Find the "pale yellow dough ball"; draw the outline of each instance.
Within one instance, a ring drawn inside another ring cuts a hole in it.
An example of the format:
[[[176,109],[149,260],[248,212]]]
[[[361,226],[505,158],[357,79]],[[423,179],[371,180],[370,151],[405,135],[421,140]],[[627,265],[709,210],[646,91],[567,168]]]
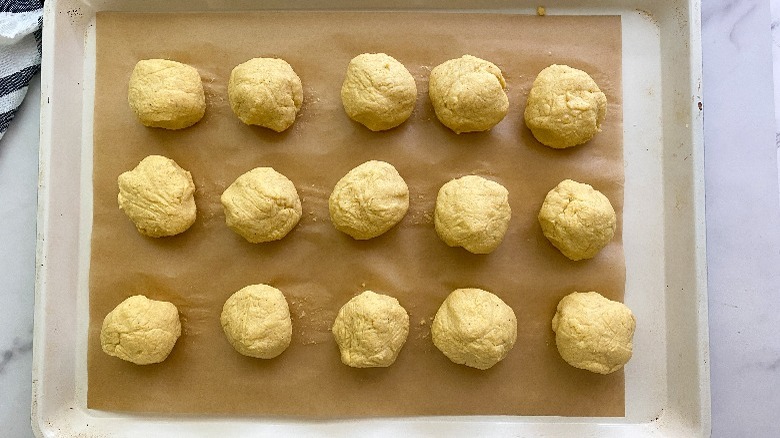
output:
[[[331,221],[336,229],[345,233],[358,240],[367,240],[383,234],[403,219],[409,208],[409,193],[408,186],[394,167],[386,162],[373,160],[364,163],[351,170],[337,182],[329,198],[329,209]]]
[[[613,239],[616,229],[616,213],[607,197],[589,185],[567,179],[560,183],[546,195],[544,202],[538,215],[538,219],[545,237],[568,258],[574,261],[592,258]]]
[[[509,104],[505,90],[506,84],[500,69],[494,63],[469,55],[465,55],[460,58],[449,60],[432,69],[429,82],[429,95],[436,114],[441,123],[457,133],[489,130],[503,119],[507,113]]]
[[[237,178],[221,195],[221,201],[225,213],[227,226],[251,243],[260,243],[278,240],[286,236],[298,223],[302,214],[302,208],[300,199],[294,184],[282,174],[269,167],[258,167],[247,172]]]
[[[404,66],[394,58],[383,53],[368,54],[364,53],[353,58],[348,65],[346,76],[341,89],[341,98],[345,111],[350,118],[362,124],[372,131],[380,131],[390,129],[399,125],[409,118],[414,108],[417,97],[417,90],[414,78]]]
[[[206,107],[204,91],[199,73],[194,67],[174,61],[162,59],[140,60],[135,66],[130,76],[128,88],[128,103],[143,125],[150,127],[156,127],[174,130],[185,128],[195,124],[204,116]]]
[[[394,363],[407,338],[409,331],[409,319],[408,314],[395,298],[370,291],[365,291],[348,302],[340,309],[332,327],[332,332],[340,350],[342,362],[346,365],[357,368],[380,367],[388,367]]]
[[[434,215],[435,230],[441,239],[449,246],[460,246],[475,254],[486,254],[495,250],[503,240],[511,218],[511,210],[508,200],[508,191],[501,184],[479,176],[469,175],[449,181],[441,187],[438,193]]]
[[[181,334],[181,327],[177,307],[170,302],[151,300],[142,295],[136,295],[128,298],[114,308],[105,318],[101,327],[100,338],[102,350],[107,354],[140,365],[159,363],[167,358]]]
[[[222,327],[227,339],[237,352],[246,356],[264,359],[270,359],[278,356],[287,349],[291,342],[292,330],[292,324],[288,304],[282,292],[276,288],[263,284],[257,284],[244,287],[229,297],[224,304],[220,319]]]
[[[228,85],[228,95],[231,108],[235,115],[245,124],[262,126],[278,132],[288,129],[294,122],[303,102],[303,92],[300,78],[285,60],[273,58],[254,58],[237,66],[232,70]]]
[[[497,296],[482,289],[468,288],[454,290],[445,300],[437,312],[431,327],[432,340],[436,347],[446,355],[452,362],[483,370],[490,368],[505,358],[514,345],[517,337],[517,323],[514,311]]]
[[[574,292],[561,300],[557,306],[557,310],[552,320],[552,328],[555,333],[557,348],[562,358],[572,366],[601,374],[609,374],[622,368],[631,359],[633,346],[632,342],[636,324],[635,318],[630,309],[622,303],[610,300],[595,292]]]
[[[540,72],[534,82],[530,91],[524,115],[525,122],[537,140],[547,146],[554,148],[565,148],[575,146],[589,141],[599,132],[606,115],[607,101],[605,94],[601,91],[595,82],[586,72],[564,65],[551,65]]]
[[[150,155],[142,160],[133,170],[122,173],[118,178],[119,193],[118,198],[119,207],[130,219],[141,234],[151,237],[160,237],[176,235],[185,231],[196,221],[196,205],[194,199],[195,187],[190,172],[183,169],[173,160],[159,155]]]

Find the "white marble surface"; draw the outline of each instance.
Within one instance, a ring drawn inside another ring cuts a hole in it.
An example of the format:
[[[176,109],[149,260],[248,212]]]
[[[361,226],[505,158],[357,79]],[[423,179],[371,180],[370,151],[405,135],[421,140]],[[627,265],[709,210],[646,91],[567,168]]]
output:
[[[713,437],[780,437],[780,338],[776,334],[780,321],[780,239],[780,202],[778,197],[775,125],[772,97],[772,49],[780,53],[780,33],[776,33],[773,45],[770,30],[769,3],[759,0],[704,0],[702,4],[704,72],[704,93],[707,231],[712,395]],[[0,339],[0,437],[31,437],[29,416],[34,273],[38,124],[40,85],[36,77],[21,111],[0,144]],[[780,18],[773,20],[775,32],[780,32]]]
[[[35,266],[36,223],[38,163],[38,121],[40,109],[40,76],[36,75],[29,88],[28,96],[5,135],[0,141],[0,436],[11,438],[32,436],[30,421],[31,379]]]

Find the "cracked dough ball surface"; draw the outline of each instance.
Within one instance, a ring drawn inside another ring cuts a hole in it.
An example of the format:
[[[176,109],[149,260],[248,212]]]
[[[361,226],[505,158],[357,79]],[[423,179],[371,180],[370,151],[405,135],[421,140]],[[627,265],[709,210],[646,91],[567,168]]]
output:
[[[496,249],[502,241],[507,230],[511,217],[511,210],[508,200],[508,191],[501,184],[479,176],[469,175],[449,181],[441,187],[438,193],[434,215],[435,230],[441,239],[449,246],[460,246],[475,254],[487,254]]]
[[[561,357],[572,366],[601,374],[609,374],[622,368],[632,357],[632,342],[636,324],[634,316],[629,308],[622,303],[610,300],[595,292],[574,292],[561,300],[557,306],[557,310],[552,320],[552,328],[556,335],[556,344]]]
[[[278,240],[286,236],[298,223],[302,214],[302,208],[299,196],[293,183],[282,174],[269,167],[258,167],[247,172],[237,178],[223,193],[221,197],[228,227],[251,243],[260,243]]]
[[[162,59],[149,59],[139,61],[135,66],[130,77],[128,87],[128,103],[143,125],[150,127],[156,127],[174,130],[186,128],[196,123],[204,116],[206,107],[204,91],[199,73],[194,67],[174,61]]]
[[[547,146],[554,148],[567,148],[587,142],[599,132],[606,115],[607,101],[605,94],[601,91],[595,82],[586,72],[564,65],[551,65],[539,73],[530,90],[524,114],[525,123],[538,141]]]
[[[399,125],[409,118],[414,108],[417,97],[417,90],[415,80],[408,70],[396,59],[383,53],[370,54],[364,53],[353,58],[348,65],[346,76],[341,89],[341,98],[345,111],[350,118],[362,124],[372,131],[380,131],[390,129]]]
[[[436,347],[446,355],[452,362],[483,370],[488,369],[505,358],[514,345],[517,335],[517,323],[514,311],[497,296],[485,290],[472,288],[454,290],[445,300],[437,312],[431,327],[432,340]]]
[[[254,358],[269,359],[279,356],[290,345],[292,333],[292,324],[288,304],[282,292],[276,288],[263,284],[257,284],[244,287],[229,297],[224,304],[220,319],[225,334],[229,342],[240,354]]]
[[[172,236],[186,231],[196,220],[196,205],[194,199],[195,187],[190,172],[183,169],[173,160],[159,155],[150,155],[142,160],[133,170],[122,173],[118,178],[119,193],[118,198],[119,207],[134,224],[141,234],[151,237],[159,237]]]
[[[303,102],[303,92],[300,78],[285,60],[273,58],[254,58],[237,66],[232,70],[228,85],[228,95],[231,108],[235,115],[244,123],[250,125],[257,125],[281,132],[290,127],[294,122],[297,114],[300,110]]]
[[[181,327],[177,307],[170,302],[151,300],[140,294],[126,299],[107,314],[103,322],[100,335],[101,349],[107,354],[140,365],[159,363],[167,358],[181,334]]]
[[[506,84],[500,69],[494,63],[469,55],[447,61],[432,69],[429,82],[429,96],[436,114],[441,123],[457,133],[489,130],[503,119],[507,113],[509,105],[508,98],[505,92]]]
[[[616,229],[616,213],[607,197],[589,185],[566,179],[560,183],[546,195],[544,202],[538,215],[538,219],[545,237],[568,258],[575,261],[592,258],[613,239]]]
[[[340,310],[332,327],[332,332],[341,352],[341,360],[346,365],[357,368],[380,367],[388,367],[394,363],[407,338],[409,331],[409,318],[406,311],[395,298],[370,291],[366,291],[348,301]]]
[[[370,239],[383,234],[403,219],[409,208],[409,193],[408,186],[394,167],[386,162],[373,160],[364,163],[351,170],[337,182],[329,198],[329,209],[331,220],[335,228],[358,240]]]

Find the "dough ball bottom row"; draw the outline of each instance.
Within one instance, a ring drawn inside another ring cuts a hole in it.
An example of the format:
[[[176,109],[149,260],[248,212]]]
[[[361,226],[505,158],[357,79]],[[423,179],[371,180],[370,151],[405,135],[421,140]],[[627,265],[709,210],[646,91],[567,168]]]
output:
[[[622,368],[631,359],[636,321],[630,309],[621,303],[607,299],[596,292],[574,292],[560,300],[551,324],[556,336],[556,346],[562,358],[572,366],[601,374],[609,374]],[[436,313],[431,326],[432,342],[451,362],[482,370],[489,369],[506,358],[517,340],[517,320],[513,309],[493,293],[477,288],[455,289],[447,296]],[[343,364],[355,368],[389,367],[395,362],[409,335],[409,315],[395,298],[368,290],[352,298],[340,308],[331,328]],[[140,365],[159,363],[167,358],[182,332],[177,307],[169,302],[150,300],[141,294],[126,299],[105,316],[100,335],[101,347],[106,354]],[[223,305],[220,321],[226,339],[238,353],[253,358],[272,359],[282,354],[291,344],[293,327],[287,300],[280,290],[266,284],[257,284],[244,287],[230,296]]]
[[[286,350],[290,344],[292,336],[292,325],[288,303],[280,290],[264,284],[246,286],[232,295],[225,302],[220,318],[221,325],[227,339],[237,352],[243,355],[256,358],[269,359],[276,357]]]

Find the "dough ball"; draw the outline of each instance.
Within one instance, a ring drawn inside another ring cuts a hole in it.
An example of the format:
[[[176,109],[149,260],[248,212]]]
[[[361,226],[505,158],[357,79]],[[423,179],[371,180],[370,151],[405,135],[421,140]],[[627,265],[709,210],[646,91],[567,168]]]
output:
[[[281,291],[273,287],[263,284],[257,284],[244,287],[230,296],[224,304],[220,319],[221,325],[228,340],[235,350],[246,356],[264,359],[270,359],[278,356],[290,345],[292,333],[292,324],[288,304]]]
[[[601,374],[609,374],[622,368],[632,356],[632,341],[635,329],[635,318],[629,308],[622,303],[609,300],[596,292],[588,292],[584,293],[574,292],[560,301],[552,321],[552,328],[556,335],[556,344],[561,357],[572,366]]]
[[[348,116],[355,121],[364,125],[372,131],[380,131],[390,129],[399,125],[409,118],[414,108],[417,97],[417,89],[414,79],[407,69],[398,61],[392,57],[383,53],[372,54],[364,53],[353,58],[348,65],[346,76],[341,89],[341,97],[344,108]]]
[[[449,246],[460,246],[475,254],[487,254],[496,249],[502,241],[507,230],[511,217],[511,210],[508,200],[508,191],[500,184],[479,176],[469,175],[448,182],[442,186],[438,193],[434,215],[435,229],[440,238]]]
[[[470,55],[447,61],[432,69],[429,84],[429,96],[436,114],[441,123],[457,133],[489,130],[503,119],[507,113],[509,104],[505,91],[506,85],[500,69],[492,63]]]
[[[133,170],[122,173],[118,178],[119,193],[118,198],[119,207],[131,220],[141,234],[151,237],[172,236],[186,231],[196,220],[196,205],[194,199],[195,187],[190,172],[183,169],[173,160],[159,155],[150,155],[142,160]]]
[[[607,99],[595,82],[586,72],[564,65],[551,65],[540,72],[532,85],[524,114],[526,124],[539,142],[553,148],[567,148],[587,142],[599,132],[606,115]]]
[[[287,235],[298,223],[302,214],[302,209],[300,199],[294,185],[288,178],[269,167],[258,167],[239,176],[221,195],[221,199],[226,217],[226,223],[228,227],[251,243],[269,242],[281,239]]]
[[[168,357],[181,333],[181,327],[177,307],[170,302],[151,300],[141,294],[126,299],[107,314],[103,322],[100,335],[101,349],[107,354],[140,365],[159,363],[163,361]]]
[[[337,182],[329,199],[329,208],[331,220],[335,228],[359,240],[371,239],[384,233],[401,221],[406,214],[409,206],[409,190],[404,180],[390,163],[372,160],[355,167]]]
[[[228,85],[228,93],[231,109],[242,122],[249,125],[257,125],[281,132],[290,127],[294,122],[297,114],[301,108],[303,100],[303,94],[301,81],[290,65],[282,59],[268,58],[254,58],[237,66],[232,70]]]
[[[453,362],[482,370],[490,368],[503,359],[513,347],[517,336],[517,322],[513,310],[495,295],[482,289],[469,288],[455,290],[447,297],[437,312],[431,328],[432,340],[436,347],[440,350]]]
[[[128,103],[143,125],[150,127],[156,127],[174,130],[188,127],[198,122],[204,116],[206,107],[204,91],[199,73],[194,67],[177,62],[163,59],[140,60],[135,66],[130,76],[128,88]]]
[[[616,230],[616,213],[607,197],[589,185],[566,179],[561,182],[547,194],[538,216],[538,219],[545,237],[568,258],[575,261],[592,258],[611,241]]]
[[[333,335],[340,349],[342,362],[346,365],[357,368],[380,367],[388,367],[394,363],[407,338],[409,331],[409,319],[408,314],[395,298],[375,293],[371,291],[365,291],[345,304],[339,311],[332,328]]]

